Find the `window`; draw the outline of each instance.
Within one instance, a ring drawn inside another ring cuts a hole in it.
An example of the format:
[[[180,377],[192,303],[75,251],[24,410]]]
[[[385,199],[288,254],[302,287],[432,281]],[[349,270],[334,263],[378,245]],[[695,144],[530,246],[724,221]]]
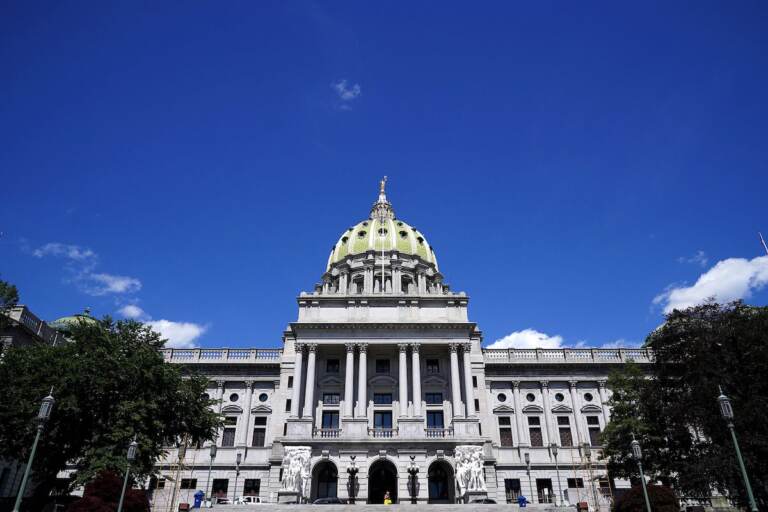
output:
[[[543,446],[543,442],[542,431],[540,425],[540,417],[530,416],[528,418],[530,440],[531,446],[535,447],[539,447]]]
[[[229,400],[232,402],[237,402],[239,398],[239,396],[237,393],[233,393],[229,396]]]
[[[329,373],[339,373],[340,371],[340,364],[339,359],[328,359],[326,363],[326,372]]]
[[[472,376],[472,383],[474,388],[477,388],[478,386],[477,376]]]
[[[265,446],[266,428],[266,423],[268,418],[260,416],[254,418],[254,425],[252,443],[252,447],[261,447]]]
[[[221,447],[234,447],[236,429],[234,428],[224,428],[223,433]]]
[[[566,416],[557,416],[557,422],[559,427],[560,445],[566,447],[574,446],[572,437],[572,433],[570,427],[569,418]]]
[[[286,423],[284,423],[283,432],[283,436],[286,436],[287,434],[287,428],[288,424]]]
[[[180,488],[183,489],[196,489],[197,487],[197,479],[193,478],[183,478],[180,482]]]
[[[509,447],[513,446],[513,439],[511,425],[511,418],[506,416],[498,417],[499,427],[500,441],[500,445],[504,447]]]
[[[327,411],[322,413],[322,429],[339,429],[339,413],[335,411]]]
[[[291,389],[293,386],[293,376],[290,376],[288,377],[287,388]]]
[[[499,393],[497,396],[497,400],[502,403],[507,401],[507,396],[503,393]]]
[[[427,411],[427,428],[444,428],[444,417],[442,411]]]
[[[474,399],[474,403],[475,411],[479,413],[480,409],[480,406],[479,399]]]
[[[516,503],[518,498],[521,494],[520,479],[504,479],[505,492],[506,498],[507,503]]]
[[[286,401],[286,405],[285,412],[289,412],[291,411],[292,401],[291,399],[287,399]]]
[[[534,402],[535,400],[535,396],[533,393],[529,393],[526,395],[526,399],[530,402]]]
[[[338,393],[324,393],[323,396],[323,403],[329,405],[338,405],[340,402],[340,394]]]
[[[245,479],[244,486],[243,495],[248,496],[258,496],[260,492],[260,479]]]
[[[374,414],[374,428],[381,429],[392,429],[392,413],[387,411],[388,412],[380,411],[375,411]]]
[[[228,479],[213,479],[212,486],[212,496],[219,497],[226,497],[228,488]]]
[[[379,405],[391,405],[393,400],[392,399],[392,393],[374,393],[374,404]]]
[[[442,405],[443,399],[442,393],[436,392],[429,392],[425,394],[425,400],[428,405]]]
[[[387,359],[377,359],[375,365],[376,373],[386,374],[390,373],[390,361]]]
[[[536,479],[536,485],[539,503],[552,503],[553,499],[552,483],[551,479]]]
[[[555,400],[559,402],[562,402],[564,399],[564,395],[561,393],[556,393],[555,396]]]
[[[261,393],[258,398],[260,402],[266,402],[268,399],[269,398],[267,393]]]
[[[427,374],[439,374],[440,372],[439,364],[439,360],[437,359],[427,359],[426,362],[426,370]]]
[[[227,426],[236,426],[237,422],[237,417],[231,416],[227,417],[225,417],[225,420],[224,424]]]
[[[161,489],[165,489],[166,479],[164,478],[158,478],[154,475],[151,475],[149,483],[149,490]],[[0,484],[4,483],[0,479]]]
[[[596,416],[587,416],[587,422],[590,441],[591,446],[601,446],[600,437],[601,431],[599,422],[599,418]]]
[[[568,488],[584,488],[583,478],[568,478],[567,480],[567,484]]]
[[[584,396],[584,400],[588,402],[591,402],[593,399],[593,395],[590,393],[585,393]]]

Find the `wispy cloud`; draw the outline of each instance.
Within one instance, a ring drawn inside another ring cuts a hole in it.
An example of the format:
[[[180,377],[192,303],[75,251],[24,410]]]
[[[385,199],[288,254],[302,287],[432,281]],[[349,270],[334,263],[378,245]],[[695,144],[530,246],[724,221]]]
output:
[[[558,335],[551,336],[533,329],[529,328],[519,331],[513,332],[497,340],[486,348],[492,349],[507,348],[561,348],[563,344],[563,337]]]
[[[117,313],[124,317],[140,321],[148,325],[154,331],[160,334],[163,338],[167,339],[166,346],[173,348],[191,348],[196,346],[196,340],[206,332],[208,326],[190,322],[180,322],[163,319],[155,320],[141,308],[133,304],[123,306]]]
[[[75,261],[93,261],[97,259],[97,255],[92,250],[75,245],[71,245],[56,242],[46,244],[33,251],[33,255],[38,258],[42,258],[49,255],[63,257]]]
[[[653,304],[662,306],[665,313],[669,313],[675,309],[683,309],[703,303],[711,298],[719,302],[727,302],[739,299],[748,299],[754,291],[760,290],[768,284],[768,255],[749,260],[742,258],[729,258],[718,262],[711,268],[700,276],[692,286],[676,284],[671,285],[652,300]]]
[[[687,257],[680,257],[676,260],[680,263],[691,264],[695,264],[705,268],[709,260],[705,252],[699,249],[693,256]]]
[[[340,101],[338,108],[345,110],[351,110],[351,103],[362,95],[362,91],[361,86],[357,83],[352,84],[345,79],[343,79],[331,84],[331,88],[335,91]]]
[[[611,342],[605,343],[602,346],[602,348],[636,348],[641,346],[643,344],[640,342],[636,342],[627,340],[622,338]]]

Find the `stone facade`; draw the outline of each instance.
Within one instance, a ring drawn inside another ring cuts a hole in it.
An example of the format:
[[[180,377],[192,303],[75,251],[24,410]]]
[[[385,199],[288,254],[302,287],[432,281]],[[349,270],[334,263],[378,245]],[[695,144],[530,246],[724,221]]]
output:
[[[164,349],[165,360],[192,368],[210,377],[210,392],[226,422],[217,439],[215,459],[208,445],[179,451],[173,448],[158,468],[161,478],[153,484],[153,510],[175,510],[178,502],[191,502],[196,490],[231,499],[245,495],[258,495],[266,502],[306,501],[333,496],[358,503],[381,503],[386,491],[397,504],[454,503],[487,496],[500,503],[514,502],[521,492],[532,503],[586,502],[607,510],[611,495],[622,482],[608,483],[597,437],[609,420],[607,375],[630,359],[646,365],[652,356],[644,349],[482,349],[482,333],[468,317],[469,296],[445,285],[433,252],[420,233],[395,217],[382,185],[369,219],[344,232],[332,250],[327,269],[312,292],[298,295],[299,317],[284,330],[282,349]]]

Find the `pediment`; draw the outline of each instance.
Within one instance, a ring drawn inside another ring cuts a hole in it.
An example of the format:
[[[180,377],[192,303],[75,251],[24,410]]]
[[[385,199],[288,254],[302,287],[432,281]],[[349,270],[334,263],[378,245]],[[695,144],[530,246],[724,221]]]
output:
[[[318,384],[323,387],[342,386],[342,381],[339,377],[333,376],[326,376],[318,380]]]
[[[506,405],[500,405],[496,407],[493,410],[494,413],[514,413],[514,409],[512,406]]]
[[[425,386],[426,385],[445,387],[447,384],[447,380],[438,376],[431,375],[421,380]]]
[[[369,384],[373,386],[393,386],[397,384],[397,380],[392,377],[383,375],[379,375],[369,379]]]
[[[221,412],[225,414],[240,414],[244,411],[243,410],[240,406],[232,404],[231,404],[222,408]]]
[[[601,413],[602,411],[601,407],[598,406],[594,404],[587,404],[581,408],[581,412],[588,412]]]
[[[543,413],[544,409],[540,406],[536,405],[526,405],[522,410],[523,413]]]
[[[251,409],[251,413],[271,413],[272,411],[271,407],[268,406],[263,404],[258,404],[260,405],[257,405]]]
[[[570,407],[563,404],[558,404],[552,408],[552,412],[557,413],[571,413],[573,412],[571,408]]]

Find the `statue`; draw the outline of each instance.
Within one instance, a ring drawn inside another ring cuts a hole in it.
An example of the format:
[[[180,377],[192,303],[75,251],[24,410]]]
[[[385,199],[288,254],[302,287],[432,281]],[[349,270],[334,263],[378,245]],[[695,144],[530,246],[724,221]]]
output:
[[[282,463],[283,473],[282,490],[297,494],[299,498],[304,497],[308,497],[311,483],[310,472],[310,468],[311,448],[306,446],[299,446],[295,447],[286,447]]]
[[[456,447],[455,451],[456,467],[456,478],[460,493],[463,496],[470,492],[486,492],[487,488],[484,480],[482,446],[461,445]]]
[[[380,195],[384,195],[385,193],[385,186],[388,178],[386,177],[388,176],[384,176],[382,180],[380,180]]]

